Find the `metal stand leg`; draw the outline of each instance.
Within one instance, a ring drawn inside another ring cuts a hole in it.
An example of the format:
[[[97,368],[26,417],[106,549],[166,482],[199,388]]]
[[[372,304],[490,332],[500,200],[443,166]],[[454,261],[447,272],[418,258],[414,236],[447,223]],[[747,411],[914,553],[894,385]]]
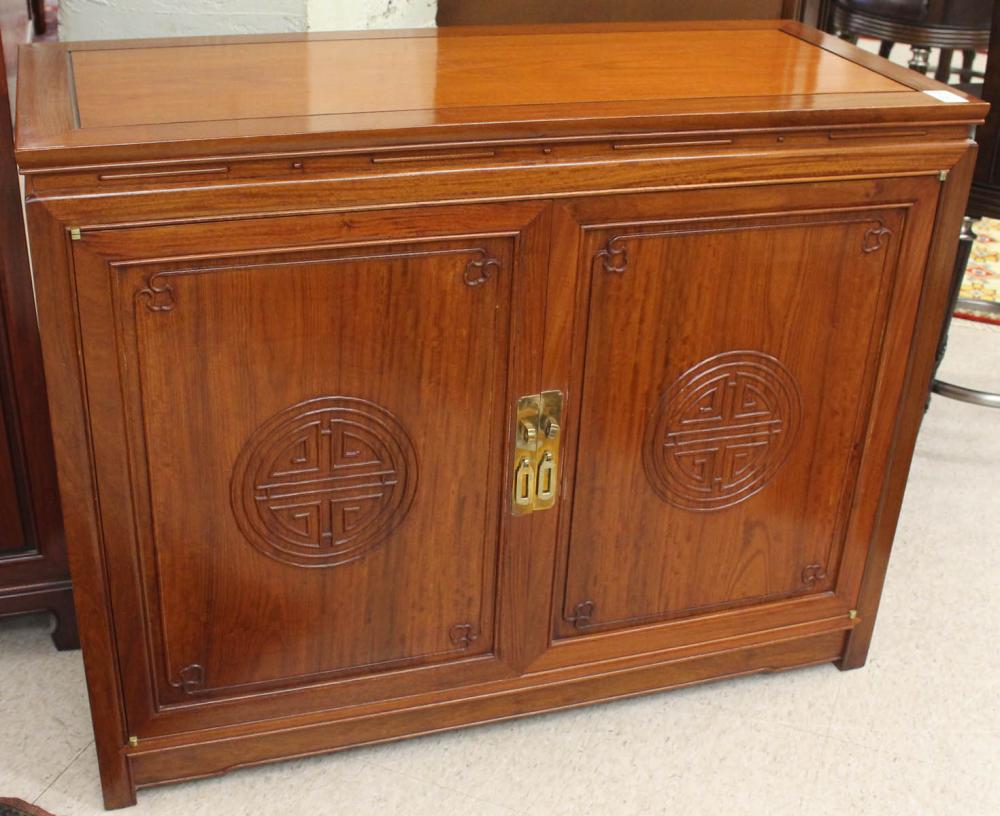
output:
[[[911,46],[911,57],[907,67],[920,72],[926,74],[929,66],[930,48],[922,46]]]
[[[946,352],[948,334],[958,300],[961,286],[975,236],[971,229],[973,219],[965,217],[962,223],[958,250],[956,258],[955,271],[947,315],[939,343],[935,367],[935,374]],[[931,391],[941,396],[985,407],[1000,408],[1000,394],[980,391],[940,380],[935,377],[932,381]]]

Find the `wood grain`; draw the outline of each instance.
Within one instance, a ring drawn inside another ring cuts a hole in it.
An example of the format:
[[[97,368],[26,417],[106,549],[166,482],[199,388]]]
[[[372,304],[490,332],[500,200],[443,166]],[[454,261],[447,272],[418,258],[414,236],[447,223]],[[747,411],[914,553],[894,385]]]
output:
[[[0,83],[0,615],[48,611],[57,618],[53,638],[59,649],[76,648],[78,643],[59,504],[44,377],[41,370],[41,351],[31,272],[25,238],[20,188],[14,157],[6,70]]]
[[[626,120],[638,130],[717,128],[717,113],[721,108],[746,127],[785,124],[977,121],[986,113],[981,103],[946,104],[921,92],[934,82],[874,61],[864,52],[789,21],[721,22],[448,29],[395,32],[153,41],[142,47],[117,42],[31,46],[22,56],[18,148],[23,167],[234,155],[274,151],[297,152],[382,143],[449,141],[562,133],[577,135],[606,133]],[[387,66],[405,72],[408,82],[391,81]],[[703,55],[717,52],[727,55],[717,66]]]
[[[744,673],[829,661],[858,666],[868,648],[933,344],[954,218],[969,181],[969,129],[987,110],[978,102],[944,105],[921,92],[937,86],[794,23],[758,23],[510,28],[78,45],[27,52],[20,136],[58,459],[99,756],[107,806],[131,804],[137,788],[269,761]],[[564,392],[560,494],[554,509],[513,517],[509,505],[516,399],[553,388]],[[770,46],[742,62],[732,53],[670,75],[678,56],[738,38]],[[219,78],[211,102],[182,62],[191,52]],[[273,91],[252,99],[246,86],[264,52]],[[412,67],[412,83],[378,84],[389,57]],[[73,80],[84,88],[79,128],[65,94]],[[336,69],[357,82],[309,84]]]

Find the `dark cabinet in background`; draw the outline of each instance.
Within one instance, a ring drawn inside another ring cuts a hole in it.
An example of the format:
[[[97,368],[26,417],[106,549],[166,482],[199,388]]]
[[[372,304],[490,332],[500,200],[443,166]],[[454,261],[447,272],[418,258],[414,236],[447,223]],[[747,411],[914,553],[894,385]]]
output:
[[[58,648],[74,648],[78,645],[74,610],[65,551],[32,283],[25,238],[18,178],[13,153],[13,141],[6,73],[2,71],[0,109],[0,616],[37,611],[50,611],[57,617],[53,638]]]

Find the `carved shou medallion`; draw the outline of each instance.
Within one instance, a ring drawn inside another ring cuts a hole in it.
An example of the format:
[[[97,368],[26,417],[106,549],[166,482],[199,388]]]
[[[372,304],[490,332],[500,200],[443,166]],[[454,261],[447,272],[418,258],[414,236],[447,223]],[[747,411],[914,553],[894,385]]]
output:
[[[742,502],[764,487],[788,456],[798,429],[801,410],[797,386],[787,369],[774,357],[757,351],[741,350],[717,354],[688,369],[664,393],[648,427],[644,449],[644,466],[651,485],[662,498],[673,505],[690,510],[717,510]]]
[[[339,396],[318,398],[293,405],[267,422],[252,435],[236,463],[231,483],[232,507],[241,530],[255,548],[274,559],[301,567],[330,567],[357,560],[384,541],[406,516],[417,484],[417,466],[413,444],[400,422],[384,408],[364,399]]]

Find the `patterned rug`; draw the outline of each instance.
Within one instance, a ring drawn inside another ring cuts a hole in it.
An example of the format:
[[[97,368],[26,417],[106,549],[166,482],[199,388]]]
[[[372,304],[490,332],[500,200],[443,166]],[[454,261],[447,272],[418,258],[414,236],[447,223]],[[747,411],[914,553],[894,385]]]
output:
[[[0,798],[0,816],[53,816],[45,811],[20,799],[6,798]]]
[[[973,243],[959,295],[959,300],[954,316],[970,320],[1000,325],[1000,220],[982,217],[973,224],[972,229],[977,237]]]

